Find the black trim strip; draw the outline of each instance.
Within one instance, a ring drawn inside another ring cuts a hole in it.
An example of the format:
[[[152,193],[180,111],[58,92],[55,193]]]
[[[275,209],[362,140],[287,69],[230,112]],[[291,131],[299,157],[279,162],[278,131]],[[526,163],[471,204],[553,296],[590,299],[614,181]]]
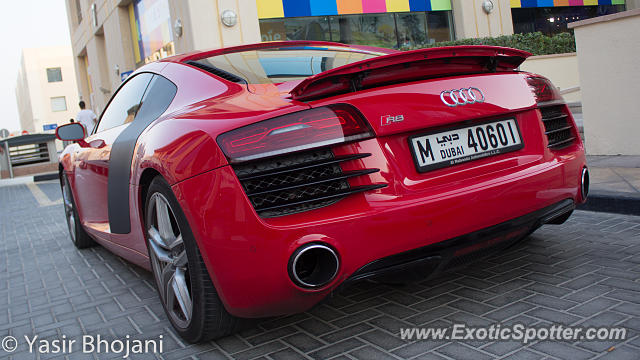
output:
[[[347,196],[353,194],[374,190],[386,187],[388,186],[385,184],[378,184],[376,185],[372,185],[353,187],[348,191],[321,197],[317,197],[307,200],[293,202],[285,204],[262,208],[255,208],[256,212],[260,212],[272,210],[294,206],[312,202],[314,202]]]
[[[539,103],[537,105],[539,109],[547,108],[555,106],[559,106],[566,105],[566,102],[563,100],[553,100],[551,101],[550,101]]]
[[[557,115],[549,117],[542,117],[542,121],[545,122],[562,119],[564,119],[568,117],[568,115],[564,114],[560,115]]]
[[[187,61],[186,64],[193,66],[210,73],[231,82],[243,84],[248,85],[248,83],[245,79],[241,77],[221,69],[209,64],[206,64],[195,61]]]
[[[165,112],[173,100],[177,92],[177,86],[164,77],[154,74],[150,80],[140,103],[140,107],[134,119],[116,138],[112,145],[109,161],[108,186],[108,209],[110,232],[117,234],[128,234],[131,230],[130,215],[129,190],[133,157],[138,138],[149,125]]]
[[[553,148],[555,149],[561,147],[565,144],[567,144],[574,141],[576,138],[573,136],[571,136],[571,137],[565,140],[551,144],[551,142],[548,146],[548,148]]]
[[[255,196],[267,194],[277,192],[295,189],[334,181],[356,177],[378,172],[381,171],[378,169],[368,169],[360,171],[354,171],[344,172],[340,175],[329,177],[323,179],[311,181],[289,186],[282,187],[278,187],[263,191],[255,193],[251,193],[247,192],[247,196]]]
[[[546,131],[545,134],[546,135],[548,135],[562,131],[569,130],[573,127],[569,125],[558,129],[550,130]]]
[[[310,163],[306,165],[302,166],[293,166],[282,169],[279,169],[275,171],[271,171],[259,174],[260,175],[254,175],[238,177],[240,181],[252,180],[265,177],[299,171],[332,164],[365,158],[372,155],[369,153],[359,154],[346,156],[336,157],[330,160],[321,160],[317,162]]]

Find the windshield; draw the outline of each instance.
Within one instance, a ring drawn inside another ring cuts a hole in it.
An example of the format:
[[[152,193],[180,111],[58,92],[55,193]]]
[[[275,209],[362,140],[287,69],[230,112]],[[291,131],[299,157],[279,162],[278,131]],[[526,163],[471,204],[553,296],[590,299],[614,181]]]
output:
[[[242,78],[251,84],[275,84],[295,80],[300,80],[313,75],[342,66],[383,55],[386,53],[337,47],[299,46],[297,47],[283,47],[237,52],[205,58],[196,62],[201,64],[219,69]]]

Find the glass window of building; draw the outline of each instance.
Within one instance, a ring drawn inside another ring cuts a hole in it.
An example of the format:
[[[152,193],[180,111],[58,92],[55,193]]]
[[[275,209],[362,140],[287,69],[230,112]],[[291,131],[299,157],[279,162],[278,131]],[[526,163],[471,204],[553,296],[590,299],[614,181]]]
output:
[[[76,13],[76,18],[77,24],[79,24],[81,23],[83,18],[82,14],[82,10],[80,2],[80,0],[74,0]]]
[[[432,39],[430,39],[427,30],[427,25],[425,13],[402,13],[397,15],[397,19],[396,21],[400,47],[405,48],[425,45],[430,43]]]
[[[330,41],[329,26],[329,17],[309,17],[307,18],[268,19],[260,22],[260,26],[262,41],[306,40]]]
[[[427,12],[427,32],[429,36],[429,43],[432,44],[438,42],[449,41],[454,39],[452,21],[452,16],[451,11],[439,11],[435,12]]]
[[[357,44],[389,48],[398,48],[398,42],[394,14],[390,13],[349,15],[332,17],[331,26],[331,36],[334,41],[349,44]]]
[[[282,3],[282,12],[277,12],[273,7],[257,9],[260,20],[260,28],[263,41],[296,40],[306,40],[327,41],[392,48],[411,48],[442,41],[453,40],[453,33],[451,3],[447,0],[427,0],[386,2],[377,0],[346,1],[338,0],[323,0],[320,8],[315,1],[299,0],[295,2],[274,0]]]
[[[128,7],[135,61],[138,66],[164,58],[175,54],[174,42],[173,37],[168,0],[133,0]]]
[[[47,75],[47,79],[49,83],[56,82],[61,82],[62,80],[62,75],[60,66],[55,68],[47,68],[46,71]]]
[[[54,97],[50,98],[51,102],[51,111],[55,112],[66,111],[67,109],[66,99],[63,95],[59,97]]]
[[[512,16],[515,33],[541,32],[547,34],[555,34],[568,31],[567,24],[573,22],[586,19],[615,13],[625,11],[624,2],[616,5],[610,5],[616,1],[607,0],[608,5],[580,6],[531,7],[518,7],[512,8]],[[526,0],[522,0],[523,5]],[[599,0],[601,3],[606,1]]]

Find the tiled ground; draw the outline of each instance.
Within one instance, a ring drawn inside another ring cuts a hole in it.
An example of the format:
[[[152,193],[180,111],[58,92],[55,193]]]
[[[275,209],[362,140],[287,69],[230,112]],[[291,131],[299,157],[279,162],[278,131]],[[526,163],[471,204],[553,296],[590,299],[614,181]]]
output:
[[[614,359],[640,359],[640,236],[640,217],[578,212],[565,225],[544,227],[531,236],[528,242],[500,256],[477,262],[464,270],[431,281],[402,286],[392,286],[364,283],[337,295],[307,313],[264,321],[240,334],[202,345],[185,345],[173,334],[156,295],[150,274],[112,255],[101,247],[80,251],[75,249],[68,238],[56,183],[44,183],[36,186],[23,184],[0,187],[0,339],[11,334],[21,340],[25,334],[37,334],[41,338],[79,338],[83,333],[123,339],[128,335],[135,339],[156,338],[163,334],[164,348],[162,354],[138,356],[132,358],[195,359],[239,358],[286,359],[318,358],[365,359],[494,359],[577,359],[603,357]],[[462,342],[428,341],[406,342],[399,339],[399,327],[449,325],[453,322],[463,322],[473,325],[521,322],[527,324],[559,323],[566,325],[621,325],[629,328],[629,339],[617,342],[538,342],[525,346],[509,342]],[[17,359],[37,357],[28,353],[26,344],[22,343],[12,357]],[[70,355],[37,356],[41,358],[85,358],[89,356],[76,351]],[[95,358],[122,358],[120,354],[101,355]],[[0,358],[9,355],[0,349]]]

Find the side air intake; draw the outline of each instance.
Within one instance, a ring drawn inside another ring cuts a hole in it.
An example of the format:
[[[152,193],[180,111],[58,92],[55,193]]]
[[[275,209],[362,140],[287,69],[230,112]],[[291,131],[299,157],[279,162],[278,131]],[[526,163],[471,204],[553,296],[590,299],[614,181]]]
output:
[[[569,123],[568,114],[566,114],[564,105],[560,105],[556,106],[552,106],[539,108],[542,114],[542,118],[545,128],[545,134],[548,139],[548,147],[553,150],[556,150],[564,148],[573,144],[576,138],[573,133],[572,125]]]

